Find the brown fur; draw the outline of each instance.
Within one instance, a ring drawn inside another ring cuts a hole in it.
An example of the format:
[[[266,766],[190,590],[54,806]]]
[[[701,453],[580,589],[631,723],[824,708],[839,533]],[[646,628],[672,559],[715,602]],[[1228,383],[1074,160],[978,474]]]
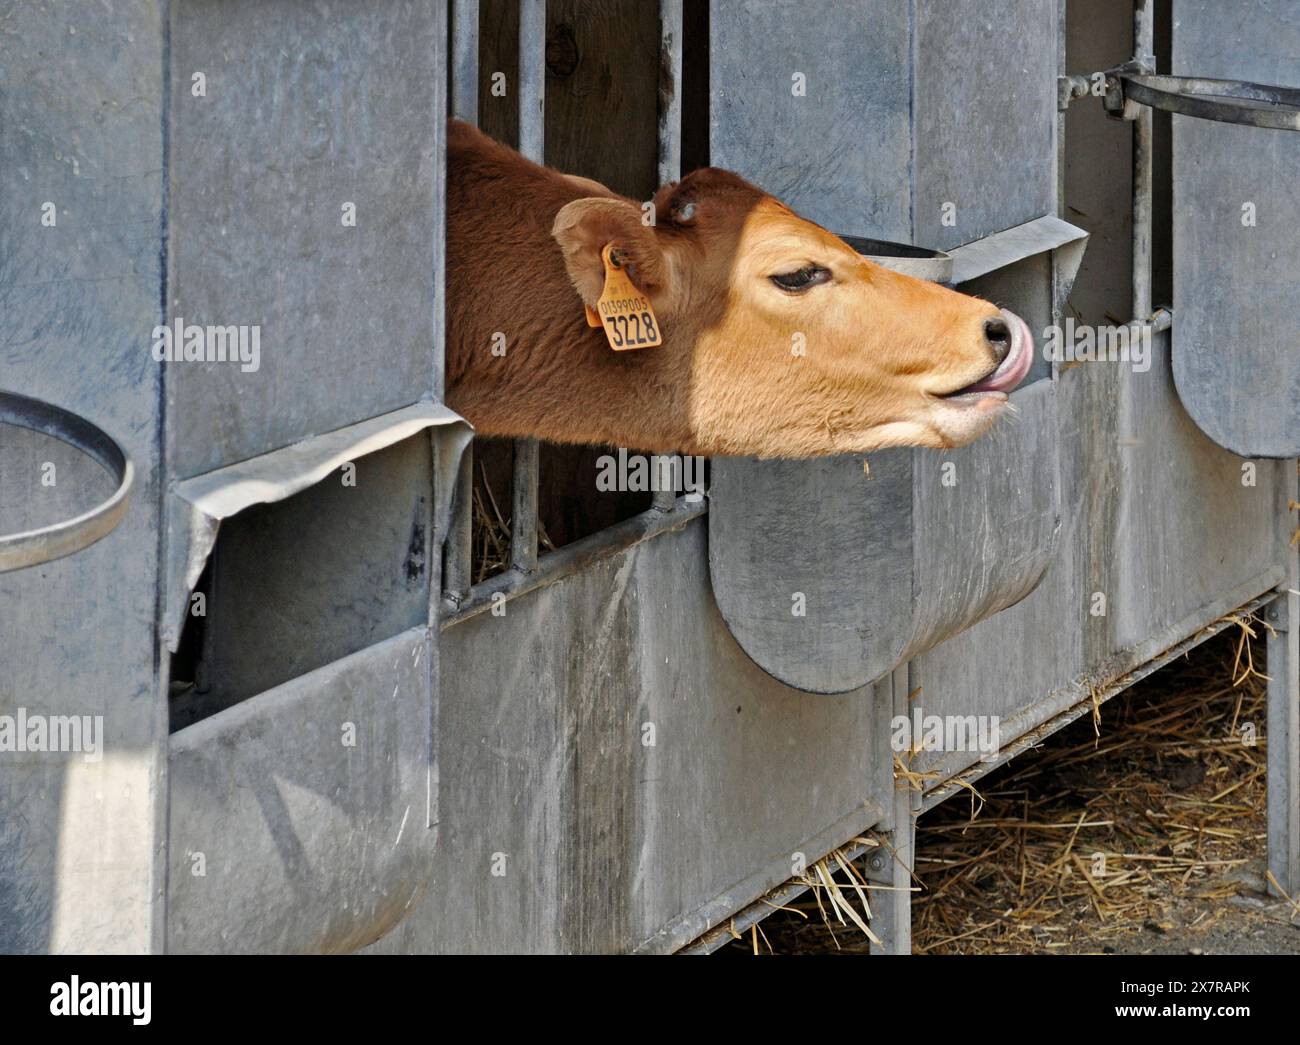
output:
[[[447,282],[447,401],[483,434],[698,453],[809,456],[897,445],[957,446],[986,429],[999,409],[996,401],[967,408],[936,397],[983,377],[995,361],[983,332],[983,321],[999,313],[991,304],[882,269],[735,174],[705,169],[657,192],[653,228],[640,223],[641,206],[588,181],[538,166],[458,120],[449,122]],[[604,282],[599,250],[612,242],[629,264],[629,273],[653,302],[666,341],[661,347],[616,353],[584,318],[583,303],[594,304]],[[834,269],[835,282],[794,296],[773,287],[767,277],[812,262]],[[495,332],[506,335],[506,355],[491,354]],[[804,354],[791,351],[796,333],[804,337]],[[694,217],[681,221],[686,204],[694,204]]]

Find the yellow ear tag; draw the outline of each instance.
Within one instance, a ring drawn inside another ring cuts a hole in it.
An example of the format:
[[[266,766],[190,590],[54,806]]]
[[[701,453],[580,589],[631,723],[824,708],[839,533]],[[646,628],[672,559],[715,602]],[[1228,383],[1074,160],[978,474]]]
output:
[[[622,267],[612,256],[612,245],[606,245],[602,251],[602,259],[605,269],[605,286],[595,309],[586,308],[588,323],[593,326],[602,326],[612,350],[619,351],[659,346],[663,343],[658,322],[649,299],[636,288]]]

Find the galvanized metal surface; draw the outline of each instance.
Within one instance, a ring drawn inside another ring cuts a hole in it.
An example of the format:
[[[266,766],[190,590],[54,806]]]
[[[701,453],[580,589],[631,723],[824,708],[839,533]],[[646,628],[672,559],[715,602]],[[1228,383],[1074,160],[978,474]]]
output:
[[[831,698],[792,691],[754,666],[722,619],[757,621],[806,664],[837,614],[804,618],[801,651],[781,610],[710,592],[703,507],[679,501],[475,589],[442,624],[435,495],[454,471],[454,446],[402,436],[369,454],[375,501],[357,507],[317,482],[339,459],[328,452],[289,475],[271,466],[333,432],[438,393],[441,372],[440,199],[446,5],[170,4],[140,1],[80,11],[75,35],[39,4],[17,8],[9,24],[32,48],[0,61],[0,172],[20,171],[0,194],[1,365],[9,385],[96,420],[138,464],[137,489],[116,532],[72,558],[0,576],[0,712],[104,715],[104,759],[0,762],[0,950],[349,950],[407,951],[674,950],[790,878],[794,866],[875,825],[906,845],[921,795],[893,790],[887,715],[911,705],[927,713],[1000,715],[1004,745],[1052,728],[1078,709],[1085,679],[1132,680],[1136,667],[1267,589],[1297,584],[1286,502],[1295,495],[1294,461],[1257,463],[1251,487],[1238,459],[1212,445],[1178,407],[1166,336],[1156,338],[1151,372],[1116,366],[1038,367],[1018,397],[1020,421],[944,461],[921,451],[843,460],[779,472],[750,504],[772,527],[769,543],[725,541],[735,517],[709,522],[726,574],[776,582],[819,600],[842,598],[837,625],[881,663],[911,657],[878,684]],[[809,13],[806,4],[714,4],[715,137],[734,165],[829,227],[922,242],[949,163],[990,167],[948,231],[971,288],[1009,302],[1036,326],[1059,312],[1077,240],[1006,250],[1002,230],[1042,221],[1039,109],[1056,77],[996,67],[1004,31],[1036,38],[1046,4],[973,7],[974,43],[944,42],[940,7],[860,2]],[[218,562],[217,612],[228,614],[263,574],[303,600],[276,628],[239,623],[221,652],[243,700],[167,737],[169,659],[157,639],[189,588],[160,574],[161,564],[189,559],[177,530],[163,530],[172,480],[186,496],[269,468],[271,491],[330,511],[243,505],[269,525]],[[1293,758],[1270,763],[1272,866],[1295,889],[1295,628],[1275,639],[1270,729]],[[152,362],[149,330],[179,314],[191,322],[264,323],[262,371]],[[99,465],[24,434],[5,442],[0,489],[56,458],[60,480],[41,510],[78,512],[112,492]],[[359,550],[343,583],[361,607],[317,615],[326,582],[293,557],[336,568],[339,551],[322,551],[352,520]],[[950,752],[920,758],[936,801],[979,754]],[[996,163],[985,117],[997,92],[1022,106]],[[432,536],[420,581],[394,598],[388,583],[418,558],[409,539],[422,519]],[[906,894],[889,893],[877,923],[891,948],[906,946]],[[355,649],[334,643],[374,624],[365,607],[383,602],[393,613]],[[297,627],[318,630],[327,665],[304,662]],[[104,122],[85,116],[86,70],[97,70]],[[965,122],[928,108],[945,101],[976,91]],[[732,497],[742,475],[715,461],[715,496]],[[820,555],[856,583],[821,588]],[[337,226],[340,194],[358,204],[358,227]],[[58,203],[57,229],[32,221],[46,198]],[[1033,153],[1031,177],[1010,178],[1020,149]],[[956,465],[956,487],[934,483],[939,463]],[[832,645],[823,666],[855,681]],[[1020,604],[966,627],[1038,583]],[[207,97],[190,93],[195,70],[207,72]],[[317,298],[323,271],[340,310]],[[1105,616],[1088,612],[1095,592],[1108,596]],[[473,50],[456,45],[459,83]],[[392,355],[375,367],[371,335]],[[327,69],[351,71],[335,94]],[[1233,244],[1232,265],[1259,256]]]
[[[838,693],[864,686],[891,670],[902,658],[911,629],[914,591],[913,456],[910,450],[895,450],[877,454],[790,461],[714,458],[710,490],[709,567],[715,600],[734,637],[759,666],[784,683],[809,692]]]
[[[216,544],[221,523],[255,505],[274,504],[308,489],[339,469],[429,429],[438,445],[438,460],[444,467],[431,494],[432,516],[439,532],[445,532],[460,455],[471,439],[470,425],[442,404],[424,402],[326,433],[262,456],[228,466],[176,484],[168,501],[169,527],[168,583],[164,601],[163,639],[175,652],[187,601]],[[409,512],[398,510],[394,517],[409,521]],[[373,502],[376,491],[368,490],[364,500]],[[310,517],[302,521],[311,526]]]
[[[938,283],[949,284],[953,282],[953,257],[946,252],[859,236],[841,234],[840,238],[860,254],[885,267],[904,274]]]
[[[167,547],[162,508],[164,486],[403,406],[440,391],[440,213],[445,59],[444,4],[302,5],[129,0],[113,7],[28,4],[7,13],[0,78],[0,223],[7,248],[0,259],[0,299],[6,329],[0,359],[6,385],[89,418],[116,435],[137,469],[135,490],[118,530],[76,556],[0,577],[0,713],[103,716],[99,751],[0,762],[0,950],[160,951],[166,943],[169,658],[159,639]],[[402,702],[401,738],[420,747],[406,762],[419,799],[405,830],[433,844],[438,775],[428,758],[438,675],[425,592],[415,693]],[[50,461],[59,476],[39,510],[55,516],[109,495],[100,465],[4,428],[6,491]],[[201,723],[222,738],[200,756],[216,776],[237,766],[246,794],[275,795],[275,773],[295,764],[296,731],[260,743],[220,714]],[[188,323],[261,327],[260,367],[153,359],[153,330],[180,317]],[[220,945],[216,895],[199,879],[173,897],[170,911],[184,938]],[[308,919],[291,888],[245,910],[266,940],[291,941]],[[339,872],[330,888],[393,892],[373,865]],[[241,863],[237,886],[256,891],[279,863]],[[373,698],[394,692],[382,666],[371,664],[358,653]],[[352,767],[380,792],[387,750]],[[213,851],[245,859],[244,822]],[[225,814],[197,812],[184,825],[203,834]],[[277,835],[290,851],[312,854],[309,824],[300,839]],[[383,930],[362,903],[352,929]],[[304,893],[310,893],[311,867],[287,868]],[[360,943],[337,919],[327,927],[332,939]],[[357,225],[342,221],[344,204],[356,204]],[[333,722],[322,730],[342,752]],[[41,223],[48,202],[58,223]],[[378,822],[372,802],[363,823]]]
[[[0,369],[5,387],[63,407],[114,433],[137,469],[134,491],[118,529],[75,556],[0,576],[0,714],[102,716],[101,756],[0,754],[0,952],[136,952],[160,948],[162,938],[166,715],[152,615],[158,588],[159,413],[161,374],[150,356],[150,330],[160,321],[165,105],[162,6],[152,0],[128,0],[109,9],[91,3],[78,9],[72,34],[64,4],[36,3],[7,6],[0,64]],[[43,461],[58,462],[57,484],[42,489],[43,518],[75,514],[111,493],[103,468],[81,453],[56,458],[45,441],[18,445],[4,437],[5,473],[39,475]],[[53,204],[57,225],[41,224],[44,203]]]
[[[1065,285],[1057,292],[1062,303],[1081,263],[1088,236],[1087,232],[1049,213],[1020,225],[955,248],[951,252],[952,262],[951,283],[963,284],[1031,257],[1049,252],[1055,252],[1062,270],[1061,277]]]
[[[712,162],[738,171],[828,228],[948,249],[1054,212],[1055,91],[1056,0],[1000,0],[962,4],[957,15],[951,3],[928,0],[909,6],[887,0],[712,3],[711,8]],[[1005,61],[1006,39],[1016,39],[1017,62]],[[962,32],[953,32],[954,17],[961,19]]]
[[[434,171],[440,167],[445,69],[437,64],[447,24],[444,5],[388,1],[361,5],[339,0],[307,5],[246,0],[190,0],[170,5],[171,74],[168,320],[180,317],[190,324],[259,326],[261,365],[251,373],[229,363],[186,362],[169,370],[167,414],[185,421],[168,426],[168,458],[175,477],[186,478],[409,404],[429,391],[435,330],[434,233],[442,225]],[[206,95],[194,96],[194,74],[206,76]],[[355,225],[344,222],[346,204],[355,204]]]
[[[1126,97],[1147,106],[1190,117],[1271,129],[1300,130],[1300,89],[1275,86],[1245,81],[1200,78],[1196,77],[1150,76],[1127,74],[1121,76]]]
[[[879,820],[887,770],[872,738],[878,735],[870,690],[830,699],[792,692],[761,673],[732,641],[712,602],[704,570],[704,518],[698,518],[508,602],[503,616],[485,612],[443,629],[443,693],[436,733],[442,782],[441,837],[427,899],[416,913],[374,948],[381,951],[551,951],[673,950],[791,876],[795,853],[818,856]]]
[[[1054,382],[1035,380],[1012,395],[1017,414],[971,447],[949,452],[895,451],[813,461],[714,460],[710,493],[710,571],[718,606],[740,644],[764,670],[792,686],[812,692],[833,693],[865,685],[956,632],[1021,599],[1039,582],[1050,562],[1060,524],[1060,430]],[[1050,270],[1045,266],[1018,273],[979,291],[1014,305],[1035,329],[1050,323],[1054,308]],[[987,257],[1010,258],[1009,248],[1060,242],[1075,255],[1061,266],[1071,277],[1081,252],[1082,232],[1052,217],[1028,233],[1005,237],[982,258],[963,263],[970,272],[980,270]],[[1050,366],[1036,363],[1031,378],[1050,376]]]
[[[1154,338],[1152,370],[1139,374],[1119,365],[1084,365],[1065,370],[1060,379],[1062,525],[1057,554],[1041,585],[1025,601],[953,637],[913,662],[921,694],[914,704],[925,715],[998,715],[1004,744],[1081,700],[1089,685],[1117,678],[1280,582],[1285,566],[1286,518],[1276,509],[1289,464],[1259,462],[1253,487],[1242,485],[1242,461],[1213,445],[1177,407],[1165,334]],[[913,767],[946,778],[979,760],[979,752],[938,752],[919,755]],[[929,554],[943,556],[938,542]]]
[[[1269,676],[1267,733],[1270,752],[1267,773],[1268,801],[1268,863],[1279,888],[1293,898],[1300,889],[1300,703],[1295,696],[1300,690],[1300,571],[1293,560],[1289,574],[1276,600],[1264,615],[1268,629],[1267,650]]]
[[[177,953],[335,953],[353,950],[381,936],[417,905],[432,871],[427,770],[431,754],[426,631],[420,627],[288,682],[174,734],[169,745],[170,804],[167,950]]]
[[[1173,116],[1174,247],[1174,303],[1180,319],[1174,342],[1174,376],[1181,400],[1196,423],[1219,445],[1246,456],[1287,458],[1300,454],[1300,349],[1297,344],[1295,287],[1300,261],[1300,196],[1295,193],[1300,162],[1300,135]],[[1280,0],[1248,0],[1227,20],[1222,5],[1208,0],[1177,0],[1174,6],[1172,73],[1189,76],[1251,78],[1300,86],[1300,28],[1294,5]]]
[[[710,0],[711,163],[739,172],[820,225],[861,235],[914,242],[910,169],[912,141],[910,69],[912,54],[908,6],[883,0]],[[932,246],[946,245],[927,238],[919,241]]]
[[[21,532],[11,530],[7,512],[0,510],[0,572],[38,565],[75,553],[103,538],[119,524],[125,512],[134,477],[134,467],[122,448],[110,437],[85,419],[45,402],[0,390],[0,435],[4,434],[7,426],[24,428],[56,438],[74,447],[100,465],[112,476],[114,489],[109,497],[76,516]],[[5,454],[8,440],[0,439],[0,454]]]
[[[1209,622],[1186,638],[1164,649],[1157,655],[1141,661],[1138,666],[1117,676],[1114,681],[1100,687],[1083,684],[1074,687],[1076,702],[1052,717],[1022,732],[1011,742],[1006,744],[995,754],[963,769],[957,776],[951,776],[925,793],[920,806],[923,811],[963,792],[969,794],[968,787],[1030,748],[1041,744],[1054,733],[1087,714],[1092,714],[1096,707],[1225,630],[1236,627],[1236,617],[1243,619],[1267,607],[1276,597],[1272,592],[1257,597],[1244,604],[1231,607],[1232,612]],[[1143,654],[1134,650],[1133,659],[1140,659]]]

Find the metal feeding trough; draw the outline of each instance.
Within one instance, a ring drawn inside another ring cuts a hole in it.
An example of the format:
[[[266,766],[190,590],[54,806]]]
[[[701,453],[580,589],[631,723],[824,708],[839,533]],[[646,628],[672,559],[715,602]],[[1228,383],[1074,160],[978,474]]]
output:
[[[1013,395],[1026,424],[1000,427],[980,444],[943,454],[902,449],[813,460],[714,459],[710,495],[709,569],[717,605],[738,643],[761,668],[784,683],[807,692],[842,693],[862,687],[945,638],[1022,599],[1041,581],[1055,549],[1061,519],[1060,462],[1055,383],[1046,372]],[[886,268],[943,284],[965,283],[1017,260],[1049,255],[1057,273],[1054,312],[1082,257],[1084,233],[1058,218],[1048,215],[948,252],[871,238],[841,236],[851,247]],[[951,564],[987,559],[1000,563],[974,577]],[[947,484],[944,472],[982,476],[980,484]],[[1029,315],[1034,325],[1048,317]]]
[[[28,531],[0,535],[0,573],[41,564],[78,552],[104,537],[118,525],[126,510],[134,477],[133,463],[119,444],[99,428],[80,416],[40,400],[0,390],[0,423],[23,427],[69,444],[97,462],[114,477],[115,490],[108,498],[80,515]]]
[[[856,251],[875,263],[910,276],[942,284],[951,284],[954,266],[952,256],[947,252],[871,238],[841,234],[840,238]]]

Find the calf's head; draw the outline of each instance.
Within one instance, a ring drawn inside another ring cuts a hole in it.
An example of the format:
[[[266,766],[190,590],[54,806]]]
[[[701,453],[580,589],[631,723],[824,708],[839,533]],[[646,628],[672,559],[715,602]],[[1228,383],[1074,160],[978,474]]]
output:
[[[569,202],[556,216],[551,233],[562,249],[569,277],[586,304],[594,306],[605,284],[601,250],[608,244],[655,308],[666,342],[646,353],[663,353],[686,374],[683,396],[695,444],[689,452],[804,457],[905,445],[951,447],[965,444],[987,430],[1006,406],[1008,392],[1024,377],[1032,359],[1032,339],[1022,320],[990,303],[882,268],[733,173],[707,168],[658,191],[652,225],[634,202],[604,195]]]

